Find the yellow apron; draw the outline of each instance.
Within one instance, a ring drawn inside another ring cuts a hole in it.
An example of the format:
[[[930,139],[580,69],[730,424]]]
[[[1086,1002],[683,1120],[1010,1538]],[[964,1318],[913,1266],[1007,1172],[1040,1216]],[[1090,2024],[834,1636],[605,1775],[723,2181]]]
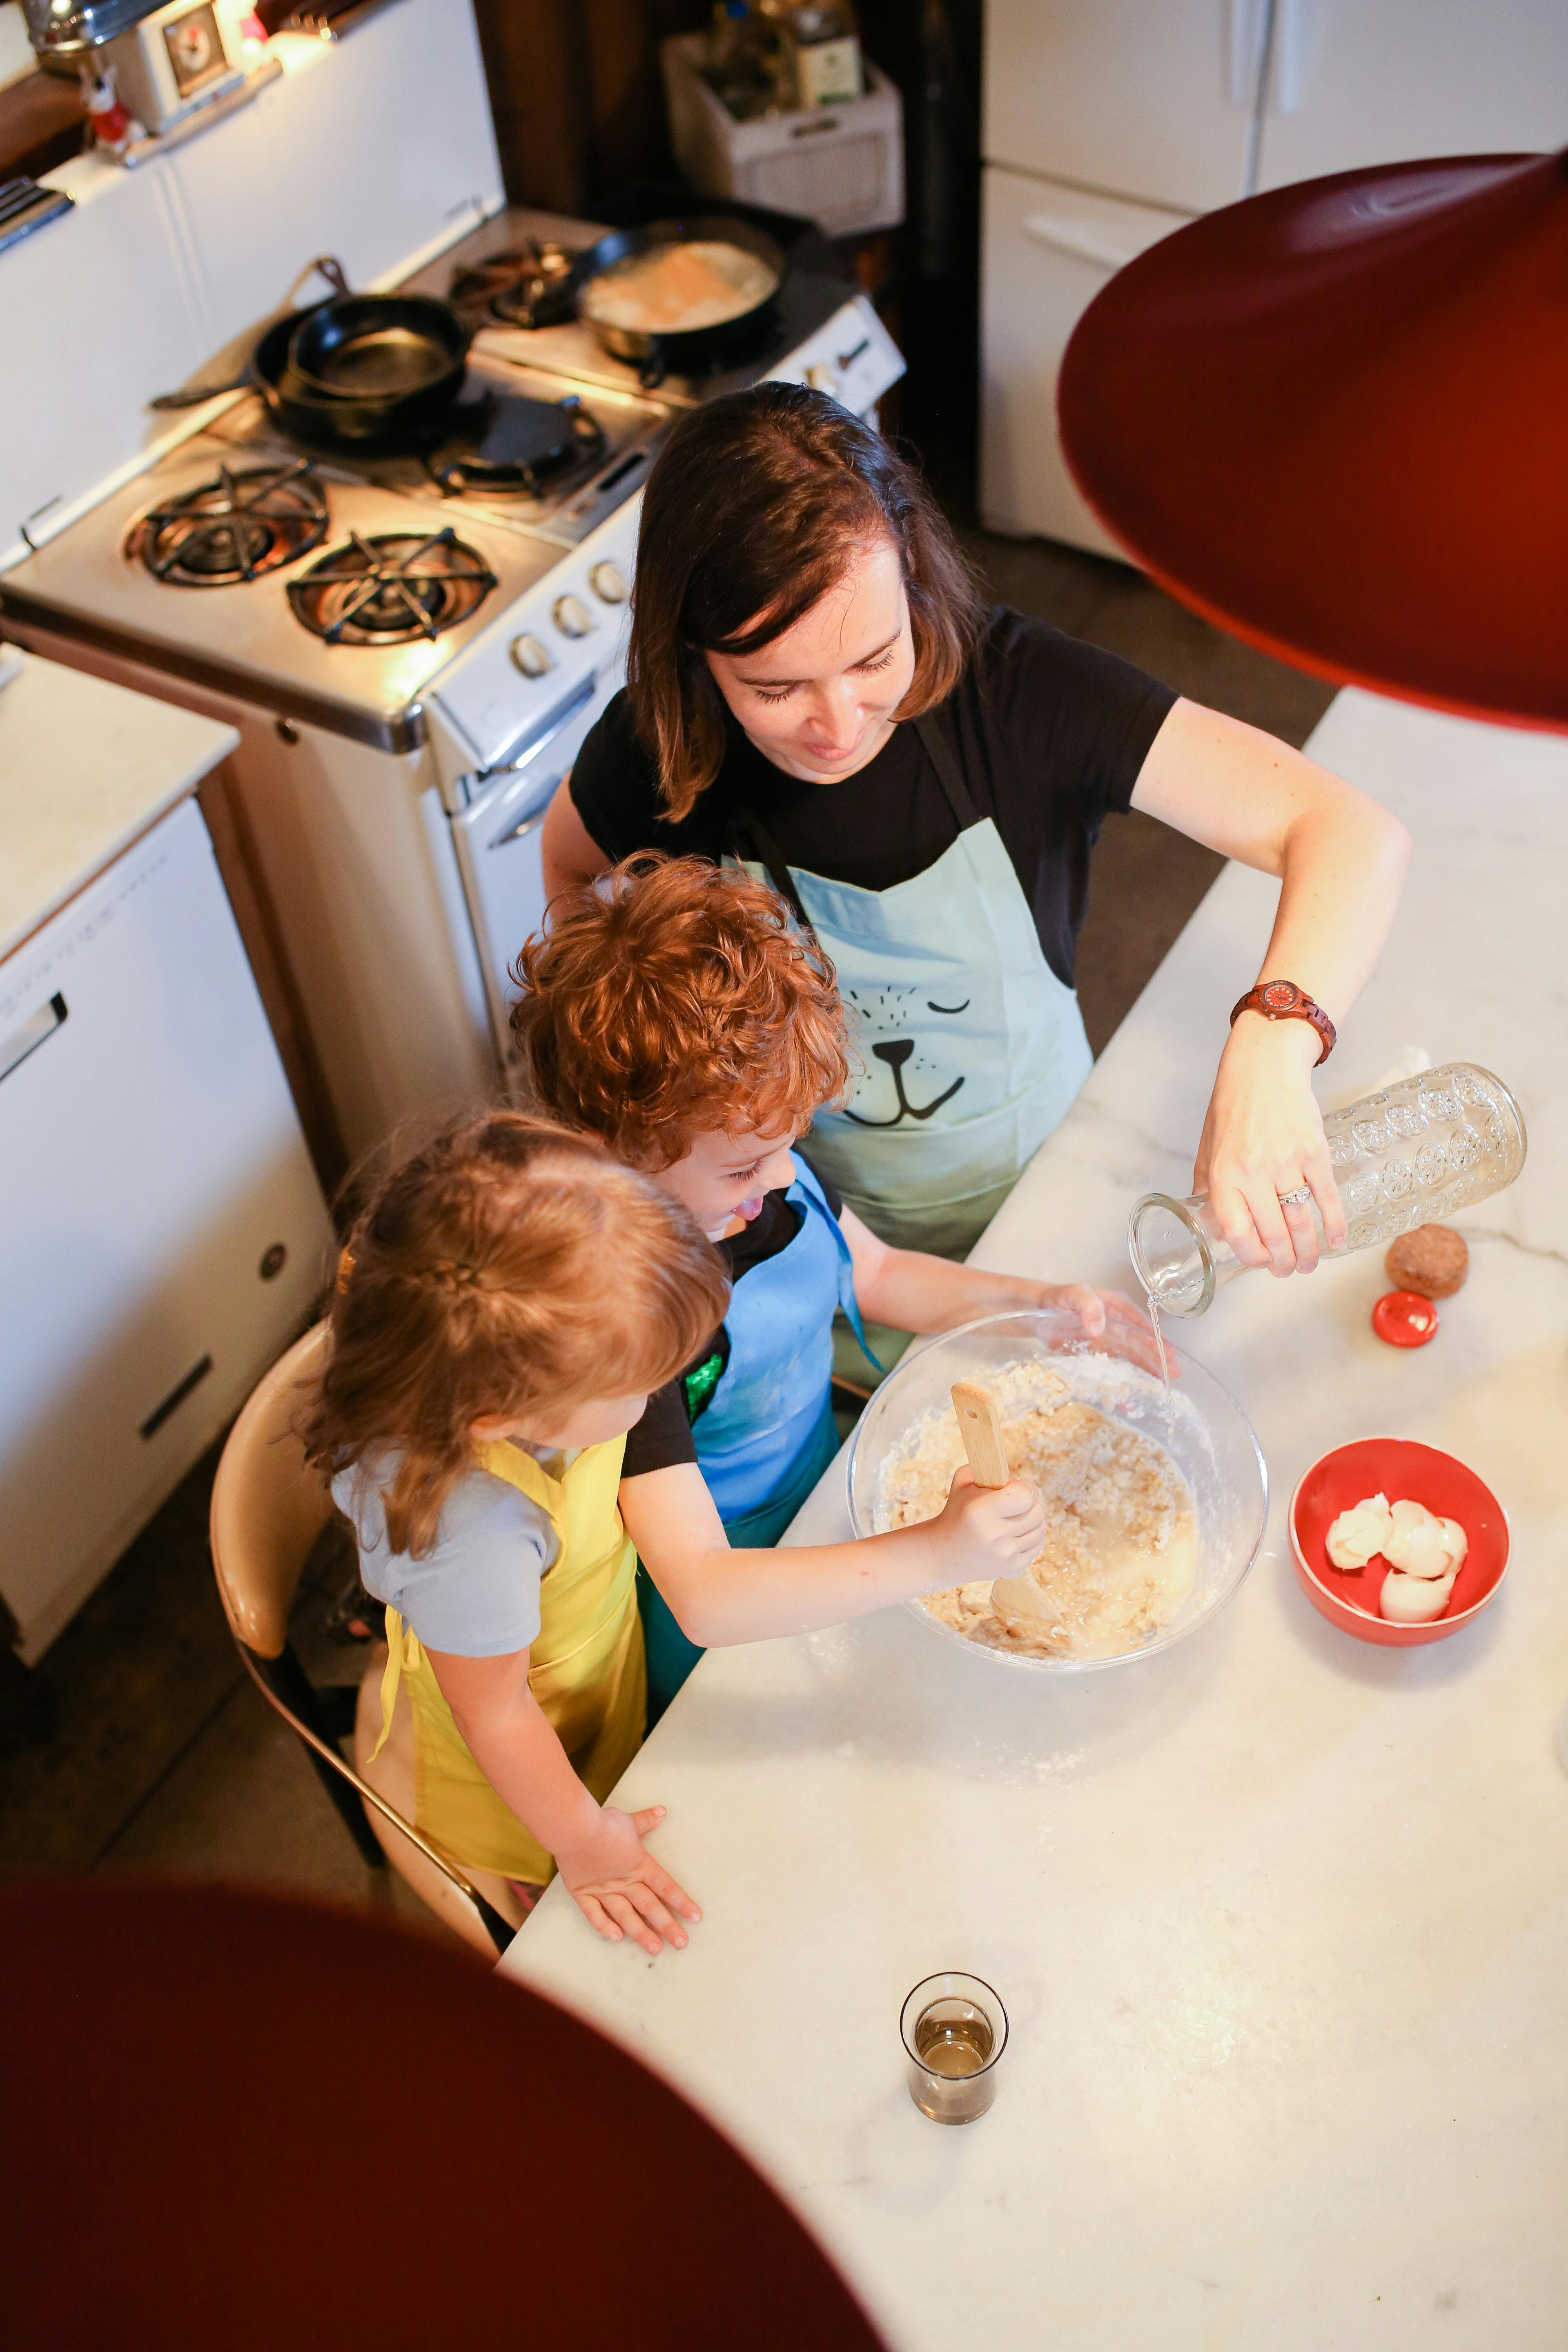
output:
[[[523,1492],[548,1514],[561,1547],[541,1586],[541,1631],[531,1651],[530,1685],[582,1781],[603,1802],[642,1742],[646,1710],[644,1645],[636,1597],[636,1554],[619,1517],[617,1496],[625,1438],[584,1448],[559,1479],[548,1475],[531,1455],[506,1442],[480,1447],[479,1465]],[[389,1656],[382,1689],[384,1744],[390,1728],[401,1675],[407,1684],[415,1723],[416,1826],[453,1862],[542,1885],[553,1875],[555,1863],[490,1787],[461,1738],[420,1642],[390,1605],[386,1612]]]

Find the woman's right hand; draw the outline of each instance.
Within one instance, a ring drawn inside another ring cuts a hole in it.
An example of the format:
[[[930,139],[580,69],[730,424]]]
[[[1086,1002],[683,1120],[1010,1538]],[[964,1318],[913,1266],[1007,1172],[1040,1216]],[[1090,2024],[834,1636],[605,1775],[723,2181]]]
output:
[[[630,1935],[652,1958],[660,1955],[665,1938],[676,1948],[684,1948],[689,1939],[674,1913],[695,1924],[700,1917],[700,1908],[642,1844],[643,1838],[665,1818],[666,1809],[659,1805],[631,1813],[605,1804],[582,1843],[555,1853],[558,1873],[591,1925],[609,1941],[617,1942]]]
[[[942,1513],[924,1526],[940,1561],[943,1586],[1021,1575],[1038,1551],[1045,1528],[1045,1506],[1032,1481],[1016,1478],[1001,1488],[978,1486],[968,1465],[956,1470]]]

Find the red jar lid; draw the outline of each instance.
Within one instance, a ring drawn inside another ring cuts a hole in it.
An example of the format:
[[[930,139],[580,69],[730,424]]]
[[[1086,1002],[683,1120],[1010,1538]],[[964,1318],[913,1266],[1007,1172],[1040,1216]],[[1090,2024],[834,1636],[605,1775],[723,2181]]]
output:
[[[1394,1290],[1378,1298],[1372,1311],[1372,1327],[1378,1337],[1391,1346],[1411,1348],[1426,1345],[1435,1337],[1439,1327],[1436,1304],[1419,1294],[1405,1290]]]

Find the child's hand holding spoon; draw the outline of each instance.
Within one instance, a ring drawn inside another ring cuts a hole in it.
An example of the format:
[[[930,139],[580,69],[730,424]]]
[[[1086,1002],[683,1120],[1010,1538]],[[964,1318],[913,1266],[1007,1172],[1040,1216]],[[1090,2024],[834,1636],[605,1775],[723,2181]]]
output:
[[[989,1390],[977,1382],[961,1381],[952,1384],[952,1399],[975,1485],[989,1489],[1005,1488],[1011,1481],[996,1403]],[[1059,1620],[1027,1570],[1044,1530],[1044,1508],[1037,1494],[1034,1540],[1025,1556],[1023,1573],[994,1580],[992,1605],[1000,1622],[1011,1632],[1021,1633],[1055,1632]]]

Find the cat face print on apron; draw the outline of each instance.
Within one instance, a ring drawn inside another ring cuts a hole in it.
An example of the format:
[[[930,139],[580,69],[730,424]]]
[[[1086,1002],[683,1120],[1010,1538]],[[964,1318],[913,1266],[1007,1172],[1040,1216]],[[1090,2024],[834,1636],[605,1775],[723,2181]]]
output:
[[[960,830],[957,841],[926,871],[879,893],[784,866],[753,819],[748,868],[785,893],[834,962],[862,1067],[845,1108],[817,1115],[811,1130],[812,1160],[879,1237],[894,1244],[958,1256],[972,1247],[1035,1152],[1065,1116],[1093,1064],[1076,995],[1047,965],[1026,896],[993,820],[980,819],[949,750],[930,718],[913,721]]]

